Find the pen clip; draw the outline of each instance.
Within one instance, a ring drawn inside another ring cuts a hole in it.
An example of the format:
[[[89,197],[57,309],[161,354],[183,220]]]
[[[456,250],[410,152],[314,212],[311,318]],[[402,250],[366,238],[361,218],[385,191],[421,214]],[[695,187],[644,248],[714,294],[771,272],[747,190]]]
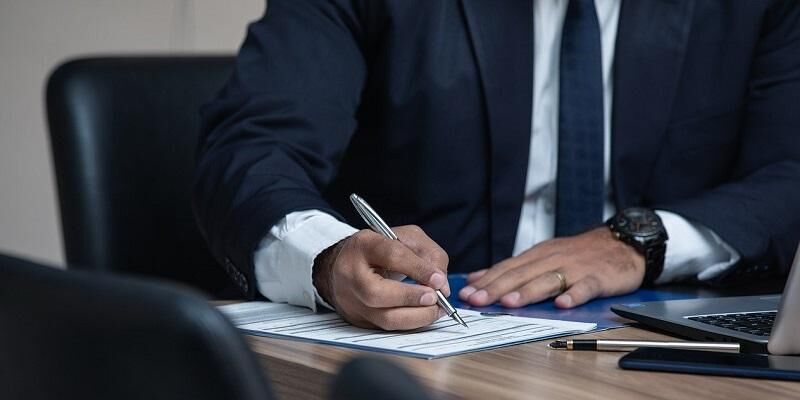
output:
[[[400,240],[391,229],[366,201],[362,198],[354,193],[350,195],[350,199],[356,210],[369,226],[372,229],[393,240]]]

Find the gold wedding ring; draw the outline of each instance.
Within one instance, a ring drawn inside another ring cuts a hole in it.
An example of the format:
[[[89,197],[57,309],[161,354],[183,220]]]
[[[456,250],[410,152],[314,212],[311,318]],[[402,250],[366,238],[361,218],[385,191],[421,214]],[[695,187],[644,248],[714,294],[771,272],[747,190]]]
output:
[[[551,271],[559,281],[560,283],[560,287],[558,292],[558,296],[559,295],[565,292],[567,288],[567,283],[565,275],[563,273],[556,271]]]

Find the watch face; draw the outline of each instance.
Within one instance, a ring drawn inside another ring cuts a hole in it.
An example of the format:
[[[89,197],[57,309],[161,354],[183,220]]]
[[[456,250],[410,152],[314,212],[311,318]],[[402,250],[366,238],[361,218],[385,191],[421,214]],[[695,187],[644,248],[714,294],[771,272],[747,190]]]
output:
[[[619,229],[632,235],[639,236],[648,236],[658,233],[662,228],[662,224],[657,214],[649,209],[641,208],[631,208],[625,210],[619,217],[617,221],[617,225]]]

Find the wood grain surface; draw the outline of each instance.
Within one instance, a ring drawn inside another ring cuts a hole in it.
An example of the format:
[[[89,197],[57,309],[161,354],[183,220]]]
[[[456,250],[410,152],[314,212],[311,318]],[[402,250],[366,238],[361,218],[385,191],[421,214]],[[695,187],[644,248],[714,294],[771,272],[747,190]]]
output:
[[[287,340],[247,336],[247,341],[260,360],[281,399],[320,399],[326,396],[329,384],[341,365],[351,358],[359,356],[383,357],[403,365],[441,398],[454,399],[618,399],[765,399],[800,398],[800,382],[791,382],[621,370],[616,363],[624,353],[606,352],[572,352],[552,350],[547,347],[549,340],[434,360],[424,360]],[[644,339],[669,339],[668,336],[632,327],[627,327],[608,331],[575,336],[585,338]]]

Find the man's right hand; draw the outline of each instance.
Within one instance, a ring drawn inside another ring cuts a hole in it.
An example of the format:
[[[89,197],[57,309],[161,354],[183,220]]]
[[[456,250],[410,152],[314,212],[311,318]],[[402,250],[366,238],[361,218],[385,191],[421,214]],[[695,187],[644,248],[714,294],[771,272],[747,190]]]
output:
[[[444,314],[438,305],[434,289],[440,289],[447,297],[451,292],[447,280],[448,257],[445,251],[431,239],[417,225],[392,228],[400,240],[392,240],[370,230],[362,230],[330,247],[316,257],[313,272],[314,284],[321,296],[332,305],[345,320],[359,327],[393,330],[413,329],[429,325]],[[420,284],[410,284],[383,277],[387,271],[403,273]]]

